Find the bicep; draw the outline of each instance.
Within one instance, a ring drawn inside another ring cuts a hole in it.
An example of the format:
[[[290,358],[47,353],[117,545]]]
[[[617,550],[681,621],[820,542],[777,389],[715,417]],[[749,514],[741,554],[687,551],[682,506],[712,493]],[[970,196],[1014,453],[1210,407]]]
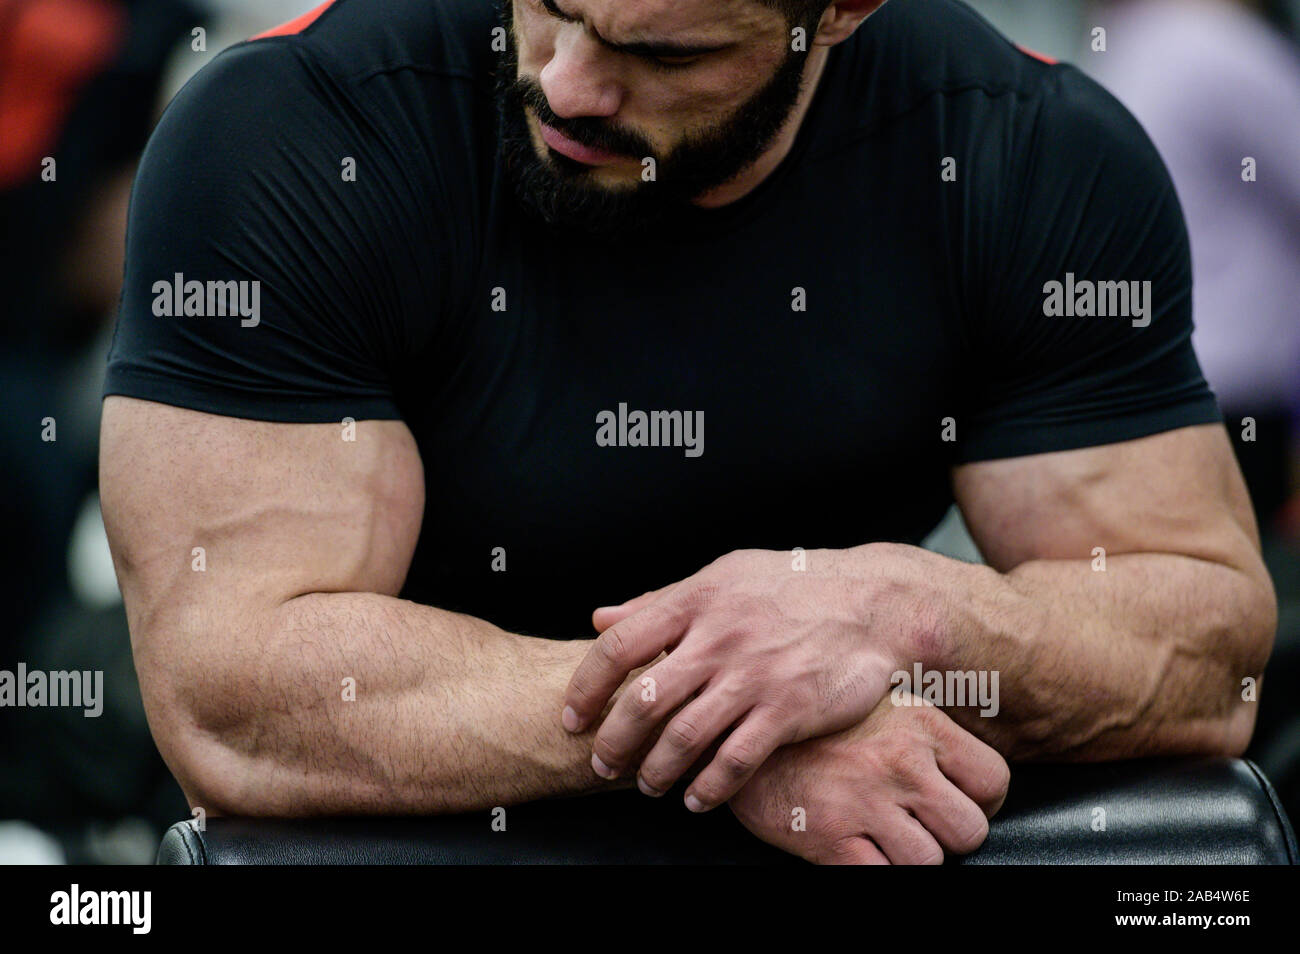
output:
[[[1176,429],[1140,439],[1095,447],[967,464],[954,469],[954,493],[973,538],[991,566],[1003,573],[1029,560],[1090,559],[1098,546],[1109,555],[1150,552],[1174,553],[1227,565],[1253,574],[1259,570],[1259,540],[1250,501],[1225,430],[1218,424]]]

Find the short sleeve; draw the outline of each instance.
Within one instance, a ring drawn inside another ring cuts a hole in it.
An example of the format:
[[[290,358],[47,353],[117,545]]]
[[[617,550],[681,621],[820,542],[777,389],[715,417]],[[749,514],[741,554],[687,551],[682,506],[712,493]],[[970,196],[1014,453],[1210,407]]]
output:
[[[1172,181],[1155,147],[1135,119],[1102,88],[1071,67],[1051,68],[1046,95],[1019,108],[1011,129],[1000,130],[1006,160],[975,204],[992,227],[980,228],[988,243],[970,254],[964,283],[974,301],[968,345],[973,353],[964,382],[966,425],[958,428],[960,463],[1082,448],[1135,439],[1168,430],[1223,420],[1192,347],[1192,277],[1188,234]]]
[[[402,191],[410,180],[336,77],[313,61],[301,45],[283,39],[250,42],[225,51],[189,83],[166,110],[141,160],[129,213],[124,286],[104,391],[225,415],[291,423],[400,417],[393,380],[399,360],[417,346],[406,319],[416,301],[425,315],[437,314],[436,262],[418,263],[414,249],[426,250],[433,242],[414,213],[425,199]]]

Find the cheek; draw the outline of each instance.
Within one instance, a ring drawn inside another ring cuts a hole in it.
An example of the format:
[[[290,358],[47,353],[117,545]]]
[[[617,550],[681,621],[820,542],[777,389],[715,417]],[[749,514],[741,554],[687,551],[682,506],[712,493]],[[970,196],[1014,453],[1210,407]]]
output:
[[[528,0],[514,0],[514,34],[520,74],[536,77],[553,56],[559,23]]]
[[[648,121],[643,123],[643,128],[654,128],[657,141],[675,144],[691,132],[707,129],[730,117],[755,92],[752,88],[752,74],[746,75],[737,70],[684,82],[679,86],[662,82],[657,90],[641,98]]]
[[[782,59],[781,52],[764,48],[711,66],[697,75],[676,82],[670,77],[660,83],[657,99],[658,115],[668,118],[669,135],[678,138],[684,131],[707,128],[729,118],[743,105],[759,92],[761,85],[755,78],[773,76]]]

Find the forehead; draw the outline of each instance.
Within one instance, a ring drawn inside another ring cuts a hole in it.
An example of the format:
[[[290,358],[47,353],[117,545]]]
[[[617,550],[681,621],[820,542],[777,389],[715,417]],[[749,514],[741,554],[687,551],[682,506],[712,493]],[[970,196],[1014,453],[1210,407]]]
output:
[[[755,0],[557,0],[561,8],[573,15],[586,17],[601,35],[615,42],[629,42],[643,38],[666,39],[673,38],[742,40],[748,36],[768,31],[784,22],[774,10]]]

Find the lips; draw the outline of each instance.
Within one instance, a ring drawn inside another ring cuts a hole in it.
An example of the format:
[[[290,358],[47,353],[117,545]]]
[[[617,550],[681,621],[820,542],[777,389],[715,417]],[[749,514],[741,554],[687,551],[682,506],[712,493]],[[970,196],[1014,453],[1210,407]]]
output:
[[[606,165],[625,159],[626,157],[613,153],[587,146],[577,142],[539,120],[538,124],[542,138],[548,147],[572,160],[589,165]]]

